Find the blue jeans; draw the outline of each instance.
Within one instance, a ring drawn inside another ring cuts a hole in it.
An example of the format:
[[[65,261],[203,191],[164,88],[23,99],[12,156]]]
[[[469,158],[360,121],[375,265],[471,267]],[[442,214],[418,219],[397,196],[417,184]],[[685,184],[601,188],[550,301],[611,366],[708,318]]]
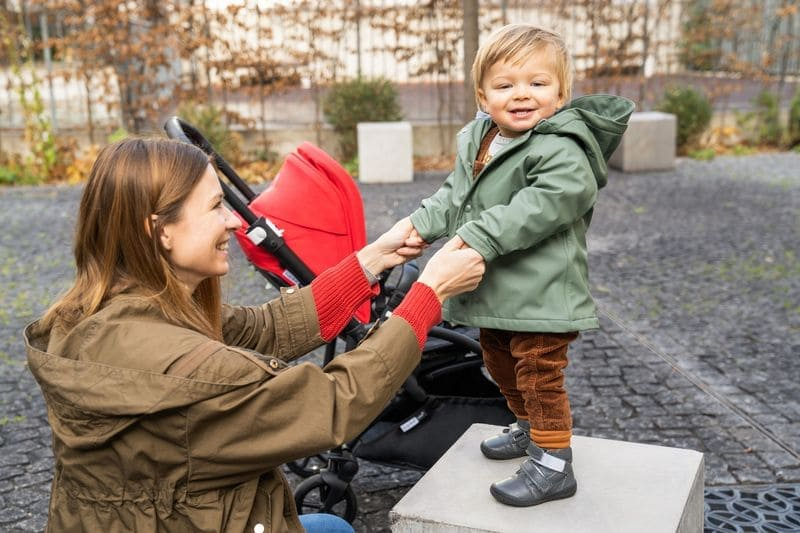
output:
[[[299,515],[300,521],[307,533],[354,533],[354,529],[348,522],[341,518],[331,514],[315,513],[309,514]]]

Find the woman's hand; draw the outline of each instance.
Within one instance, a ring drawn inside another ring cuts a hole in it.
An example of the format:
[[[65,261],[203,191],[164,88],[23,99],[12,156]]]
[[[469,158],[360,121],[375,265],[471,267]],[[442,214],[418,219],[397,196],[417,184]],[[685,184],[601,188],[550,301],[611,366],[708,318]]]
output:
[[[444,244],[442,248],[433,255],[420,275],[418,281],[432,288],[441,302],[452,296],[475,289],[481,280],[485,271],[485,261],[479,253],[465,244],[459,236],[456,236]]]
[[[420,256],[428,245],[420,238],[408,217],[399,221],[390,229],[373,242],[357,252],[357,257],[362,266],[376,276],[385,270],[409,260]]]

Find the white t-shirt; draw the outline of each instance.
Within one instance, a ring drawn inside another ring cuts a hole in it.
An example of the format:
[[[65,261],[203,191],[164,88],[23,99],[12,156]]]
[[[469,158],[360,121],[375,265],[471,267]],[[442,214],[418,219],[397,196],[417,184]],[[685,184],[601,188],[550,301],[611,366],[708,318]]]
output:
[[[494,138],[491,142],[488,148],[488,154],[489,158],[493,157],[515,139],[513,137],[505,137],[498,133],[497,133]]]

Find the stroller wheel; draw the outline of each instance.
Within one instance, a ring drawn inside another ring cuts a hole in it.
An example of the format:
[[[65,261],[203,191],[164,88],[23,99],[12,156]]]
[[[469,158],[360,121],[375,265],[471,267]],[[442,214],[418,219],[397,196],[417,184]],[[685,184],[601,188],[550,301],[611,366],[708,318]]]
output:
[[[315,455],[298,460],[285,463],[288,469],[295,474],[304,478],[307,478],[319,473],[321,469],[327,465],[328,459],[323,455]]]
[[[334,514],[352,523],[357,515],[357,503],[355,494],[350,485],[343,482],[337,483],[333,486],[325,481],[318,473],[306,479],[297,486],[294,495],[297,508],[299,514],[323,513]]]

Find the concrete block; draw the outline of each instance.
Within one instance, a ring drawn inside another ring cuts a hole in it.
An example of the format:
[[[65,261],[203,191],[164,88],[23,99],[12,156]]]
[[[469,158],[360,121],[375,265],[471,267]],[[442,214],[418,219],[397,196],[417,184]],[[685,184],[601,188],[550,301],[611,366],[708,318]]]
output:
[[[676,144],[677,122],[675,115],[659,112],[634,112],[630,118],[628,128],[624,134],[620,144],[609,160],[609,166],[627,172],[666,170],[674,168],[676,151]]]
[[[479,449],[480,441],[497,433],[502,427],[475,423],[390,511],[391,531],[395,533],[561,532],[580,533],[700,533],[703,529],[703,455],[696,451],[584,437],[573,437],[574,468],[579,489],[574,497],[527,508],[508,507],[495,501],[489,492],[490,483],[514,474],[522,460],[494,461],[483,458]]]
[[[368,122],[357,124],[359,171],[358,180],[367,183],[411,182],[413,178],[413,144],[411,123],[407,122]]]

